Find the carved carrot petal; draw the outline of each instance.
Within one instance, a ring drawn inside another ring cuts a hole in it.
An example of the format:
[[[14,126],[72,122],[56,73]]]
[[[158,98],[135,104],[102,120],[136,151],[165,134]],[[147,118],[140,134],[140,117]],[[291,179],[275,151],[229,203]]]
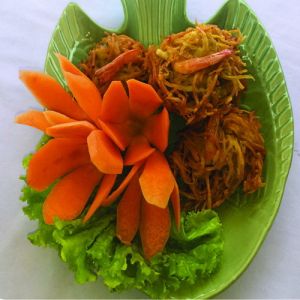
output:
[[[48,127],[51,126],[51,125],[45,116],[42,111],[33,110],[29,110],[26,112],[22,113],[17,116],[16,115],[15,121],[16,123],[25,125],[33,127],[45,132]]]
[[[178,184],[177,184],[175,180],[175,185],[171,195],[171,201],[173,208],[175,220],[176,226],[178,231],[180,228],[180,216],[181,212],[180,203],[180,197]]]
[[[74,122],[77,120],[68,117],[68,116],[65,115],[54,111],[46,110],[48,111],[44,111],[43,113],[47,120],[52,126],[54,125],[66,123]]]
[[[157,254],[163,250],[168,240],[170,232],[171,223],[169,209],[168,207],[162,208],[150,204],[145,201],[142,201],[141,215],[140,228],[140,234],[144,255],[146,259],[150,259]]]
[[[94,165],[102,172],[106,174],[118,174],[122,173],[123,167],[123,160],[121,154],[119,150],[105,134],[102,130],[95,130],[90,133],[87,139],[88,147],[91,159]]]
[[[83,110],[92,120],[96,121],[100,117],[101,109],[101,105],[102,99],[100,94],[97,88],[93,82],[77,68],[66,58],[63,55],[57,54],[61,67],[63,74],[72,93],[79,105]]]
[[[62,220],[71,220],[79,216],[86,204],[93,190],[99,181],[102,175],[91,163],[80,167],[60,180],[51,191],[47,197],[43,205],[43,215],[46,224],[52,224],[55,217],[57,217]]]
[[[111,138],[111,139],[121,150],[125,150],[125,149],[130,143],[132,139],[132,136],[128,130],[126,124],[118,124],[114,123],[104,122],[99,119],[98,118],[98,123],[106,134],[107,134],[107,136]]]
[[[129,79],[127,83],[129,91],[129,104],[131,112],[136,116],[142,119],[148,117],[156,111],[163,103],[159,96],[151,85],[138,81],[134,79]]]
[[[123,192],[126,188],[132,179],[139,170],[143,164],[143,162],[139,162],[133,166],[128,174],[122,182],[115,191],[112,192],[103,202],[103,206],[108,206],[114,202]]]
[[[138,174],[136,174],[128,186],[128,187],[118,205],[117,210],[117,219],[116,234],[119,239],[126,245],[130,245],[138,230],[140,219],[140,206],[142,199],[142,194],[138,178]]]
[[[146,123],[145,129],[144,132],[145,136],[148,138],[149,142],[158,148],[161,152],[165,151],[168,145],[169,125],[169,114],[166,108],[162,108],[164,109],[158,114],[153,115],[149,117]]]
[[[129,114],[129,100],[123,85],[120,81],[113,81],[109,86],[103,97],[101,112],[101,120],[108,122],[119,123],[125,122],[128,118]]]
[[[108,175],[104,175],[103,179],[101,183],[97,193],[87,213],[84,218],[83,222],[87,222],[101,205],[110,192],[114,184],[116,179],[116,175],[114,174],[110,174]]]
[[[124,161],[124,165],[132,165],[140,161],[145,159],[152,154],[155,150],[155,149],[150,146],[148,141],[147,140],[144,136],[139,136],[135,138],[134,138],[128,148],[125,155]]]
[[[81,138],[79,137],[85,138],[94,130],[97,128],[87,121],[76,121],[74,122],[70,122],[56,125],[49,127],[46,129],[46,133],[50,136],[58,138]]]
[[[163,154],[158,151],[156,151],[148,157],[146,161],[145,166],[140,178],[140,183],[143,195],[145,199],[148,203],[152,204],[161,208],[167,207],[170,196],[174,188],[175,181],[171,170],[168,163]]]
[[[37,72],[27,71],[20,71],[20,78],[35,97],[39,101],[41,105],[51,110],[59,112],[68,116],[75,119],[80,120],[86,119],[86,115],[68,93],[64,90],[62,86],[49,75]]]
[[[30,186],[36,190],[41,191],[48,187],[53,182],[60,177],[80,166],[89,162],[90,162],[90,159],[86,143],[81,139],[67,139],[59,138],[51,140],[39,150],[35,153],[30,161],[27,173],[27,181]]]

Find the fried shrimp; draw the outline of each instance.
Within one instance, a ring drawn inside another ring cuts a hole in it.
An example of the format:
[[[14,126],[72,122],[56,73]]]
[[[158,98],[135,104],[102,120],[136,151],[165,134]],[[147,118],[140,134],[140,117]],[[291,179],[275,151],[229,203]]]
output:
[[[159,47],[150,47],[147,55],[150,72],[149,83],[155,86],[165,102],[168,109],[177,113],[183,117],[188,124],[193,124],[204,119],[213,114],[219,109],[230,108],[238,102],[241,91],[245,89],[245,80],[253,77],[247,73],[246,65],[241,59],[238,47],[242,41],[243,37],[239,30],[222,30],[214,25],[197,24],[195,28],[188,28],[186,31],[171,35],[164,40]]]

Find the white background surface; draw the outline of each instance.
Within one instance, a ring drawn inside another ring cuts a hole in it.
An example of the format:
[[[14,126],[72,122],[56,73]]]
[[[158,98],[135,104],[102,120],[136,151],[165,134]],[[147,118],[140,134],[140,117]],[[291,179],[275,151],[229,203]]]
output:
[[[7,1],[1,0],[0,7],[0,177],[0,298],[120,298],[143,297],[142,293],[132,292],[120,294],[111,294],[98,282],[81,286],[74,283],[73,275],[59,259],[55,251],[31,246],[25,236],[35,228],[35,224],[27,220],[21,211],[22,203],[18,200],[22,184],[17,178],[22,172],[21,161],[24,155],[32,150],[40,135],[37,130],[13,124],[14,115],[31,107],[38,107],[33,99],[18,80],[18,70],[23,68],[39,70],[43,69],[46,51],[53,30],[63,9],[67,4],[68,0],[26,0],[13,0]],[[300,1],[296,0],[248,0],[270,35],[277,51],[284,71],[294,111],[295,127],[295,147],[293,161],[280,210],[272,228],[259,252],[245,273],[230,287],[217,298],[300,298],[300,292],[300,150],[299,146],[300,94],[300,61],[299,57],[300,39]],[[82,8],[93,18],[105,27],[118,27],[122,24],[123,14],[119,0],[98,0],[78,1]],[[188,17],[192,20],[205,21],[220,5],[223,1],[187,0]]]

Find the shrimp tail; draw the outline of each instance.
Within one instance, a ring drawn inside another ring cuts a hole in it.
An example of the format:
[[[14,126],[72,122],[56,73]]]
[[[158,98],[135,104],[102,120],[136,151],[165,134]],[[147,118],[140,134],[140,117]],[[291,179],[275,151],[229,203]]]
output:
[[[216,64],[223,60],[225,58],[229,56],[235,52],[231,49],[224,49],[224,50],[202,57],[198,57],[185,60],[181,61],[175,62],[173,67],[175,71],[181,74],[191,74]]]

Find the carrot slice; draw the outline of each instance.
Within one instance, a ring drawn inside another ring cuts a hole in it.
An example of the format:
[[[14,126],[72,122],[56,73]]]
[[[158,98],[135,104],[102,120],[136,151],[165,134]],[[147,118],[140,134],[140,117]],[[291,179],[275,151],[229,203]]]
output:
[[[36,190],[41,191],[48,187],[53,182],[58,178],[78,167],[91,161],[90,159],[87,146],[82,139],[52,139],[35,153],[30,161],[27,173],[27,181],[30,186]]]
[[[54,125],[65,123],[75,122],[77,120],[68,117],[68,116],[65,115],[54,111],[48,110],[46,111],[43,112],[43,113],[48,122],[53,126]]]
[[[94,165],[102,172],[106,174],[121,174],[123,169],[123,160],[121,154],[119,150],[111,141],[102,130],[95,130],[90,133],[87,139],[88,147],[91,159]]]
[[[103,97],[101,112],[101,119],[108,122],[119,123],[125,122],[128,118],[129,114],[129,100],[123,85],[120,81],[113,81],[108,88]]]
[[[35,110],[29,110],[26,112],[22,113],[17,116],[16,115],[15,121],[16,123],[30,126],[36,128],[45,132],[47,128],[47,127],[51,126],[51,125],[46,118],[43,113],[43,112]]]
[[[128,145],[129,145],[132,138],[128,129],[126,125],[127,124],[118,124],[106,122],[101,121],[103,120],[98,119],[98,123],[106,134],[110,137],[117,146],[118,146],[123,152]]]
[[[155,112],[163,103],[159,96],[151,85],[138,81],[134,79],[129,79],[127,83],[129,91],[129,104],[131,112],[140,118],[144,118],[149,116]]]
[[[91,164],[87,164],[78,168],[60,180],[51,191],[47,197],[43,205],[43,213],[45,224],[53,224],[55,216],[62,220],[71,220],[79,216],[86,204],[93,190],[101,178],[102,174]]]
[[[69,87],[73,95],[77,101],[79,105],[83,110],[92,120],[96,121],[100,117],[101,109],[101,103],[102,101],[101,96],[97,88],[93,82],[77,68],[65,57],[59,54],[56,55],[59,60],[62,71]]]
[[[116,200],[122,193],[128,185],[134,176],[138,171],[141,167],[143,162],[139,162],[132,167],[130,171],[122,182],[115,191],[112,192],[111,195],[106,198],[103,202],[103,206],[108,206]]]
[[[20,78],[31,92],[37,99],[41,105],[51,110],[57,111],[70,117],[75,119],[80,120],[86,119],[86,115],[68,93],[64,90],[62,86],[49,75],[37,72],[27,71],[20,71]]]
[[[149,204],[145,201],[142,201],[141,210],[140,235],[145,259],[150,259],[157,254],[163,250],[168,240],[170,232],[171,223],[169,209],[168,207],[164,208],[160,208],[154,205]]]
[[[143,198],[139,182],[139,178],[136,173],[128,186],[124,194],[117,207],[117,215],[116,234],[120,241],[127,245],[130,245],[138,230],[140,219],[140,205]]]
[[[79,137],[85,138],[94,130],[97,128],[87,121],[74,121],[76,122],[72,122],[60,124],[49,127],[46,129],[46,133],[50,136],[58,138],[81,138]]]
[[[175,180],[175,185],[170,198],[173,208],[175,220],[176,226],[178,231],[180,228],[180,216],[181,212],[180,203],[180,199],[179,188],[177,183]]]
[[[169,120],[169,114],[166,108],[162,108],[164,109],[158,114],[153,115],[148,118],[144,131],[145,136],[147,137],[150,142],[151,143],[157,147],[161,152],[165,151],[168,145],[168,138],[170,121]]]
[[[168,204],[169,199],[174,187],[175,182],[174,177],[171,171],[168,163],[163,154],[158,151],[156,151],[148,157],[146,161],[145,166],[140,178],[140,183],[143,195],[145,199],[148,203],[152,204],[161,208],[165,208]]]
[[[103,179],[101,183],[97,193],[88,211],[83,220],[84,223],[88,221],[99,207],[100,207],[103,202],[103,200],[107,197],[111,190],[115,182],[117,175],[113,174],[108,174],[110,175],[104,175]]]
[[[138,136],[133,139],[126,152],[124,160],[124,165],[132,165],[139,161],[143,160],[153,153],[156,150],[150,146],[147,140],[144,136]]]

